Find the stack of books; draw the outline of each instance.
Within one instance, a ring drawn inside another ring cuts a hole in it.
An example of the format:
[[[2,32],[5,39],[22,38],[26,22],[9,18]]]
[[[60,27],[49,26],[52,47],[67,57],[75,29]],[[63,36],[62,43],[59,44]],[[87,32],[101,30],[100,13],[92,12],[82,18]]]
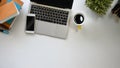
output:
[[[116,15],[117,16],[120,18],[120,0],[118,0],[117,4],[116,4],[112,10],[112,14]]]
[[[20,10],[23,5],[23,2],[20,0],[1,0],[0,5],[0,32],[2,32],[8,34],[13,25],[16,18],[16,15],[17,17],[20,13]]]

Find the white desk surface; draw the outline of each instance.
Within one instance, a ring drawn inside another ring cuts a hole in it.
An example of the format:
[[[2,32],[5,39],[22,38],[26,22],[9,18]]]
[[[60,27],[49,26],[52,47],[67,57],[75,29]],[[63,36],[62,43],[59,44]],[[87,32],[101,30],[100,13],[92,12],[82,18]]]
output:
[[[120,22],[117,22],[114,17],[110,16],[109,11],[106,16],[100,17],[99,17],[93,12],[84,5],[84,1],[86,0],[74,0],[74,1],[71,18],[71,23],[69,32],[68,37],[66,40],[55,38],[47,36],[39,35],[30,35],[25,33],[25,23],[26,17],[28,10],[29,0],[24,0],[24,5],[20,15],[18,16],[16,21],[12,29],[11,28],[11,33],[8,35],[1,33],[0,34],[0,68],[120,68]],[[75,30],[73,23],[72,24],[73,17],[76,12],[81,12],[84,14],[85,18],[84,24],[83,25],[83,29],[77,32]]]

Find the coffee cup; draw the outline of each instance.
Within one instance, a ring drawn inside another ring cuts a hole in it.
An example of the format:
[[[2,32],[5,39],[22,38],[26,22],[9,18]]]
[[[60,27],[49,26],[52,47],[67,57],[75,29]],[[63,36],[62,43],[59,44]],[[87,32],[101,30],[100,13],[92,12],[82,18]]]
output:
[[[77,28],[77,30],[80,30],[81,29],[81,25],[84,21],[84,17],[83,14],[79,13],[77,13],[74,17],[74,21],[75,25]]]

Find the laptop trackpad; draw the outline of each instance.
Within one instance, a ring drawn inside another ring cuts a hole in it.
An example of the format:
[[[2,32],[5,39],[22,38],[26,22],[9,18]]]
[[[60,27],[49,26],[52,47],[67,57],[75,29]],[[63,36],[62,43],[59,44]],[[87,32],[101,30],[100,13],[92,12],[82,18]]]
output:
[[[56,24],[51,23],[43,21],[40,21],[36,20],[35,28],[35,32],[39,34],[50,35],[51,36],[55,36]]]

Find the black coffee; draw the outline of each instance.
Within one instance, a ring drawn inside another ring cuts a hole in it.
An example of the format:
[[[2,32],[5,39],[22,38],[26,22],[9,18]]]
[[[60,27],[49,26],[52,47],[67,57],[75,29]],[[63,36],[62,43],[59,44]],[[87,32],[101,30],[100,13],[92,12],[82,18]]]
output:
[[[77,14],[76,16],[75,14],[74,20],[76,24],[82,24],[84,20],[84,18],[82,14]]]

